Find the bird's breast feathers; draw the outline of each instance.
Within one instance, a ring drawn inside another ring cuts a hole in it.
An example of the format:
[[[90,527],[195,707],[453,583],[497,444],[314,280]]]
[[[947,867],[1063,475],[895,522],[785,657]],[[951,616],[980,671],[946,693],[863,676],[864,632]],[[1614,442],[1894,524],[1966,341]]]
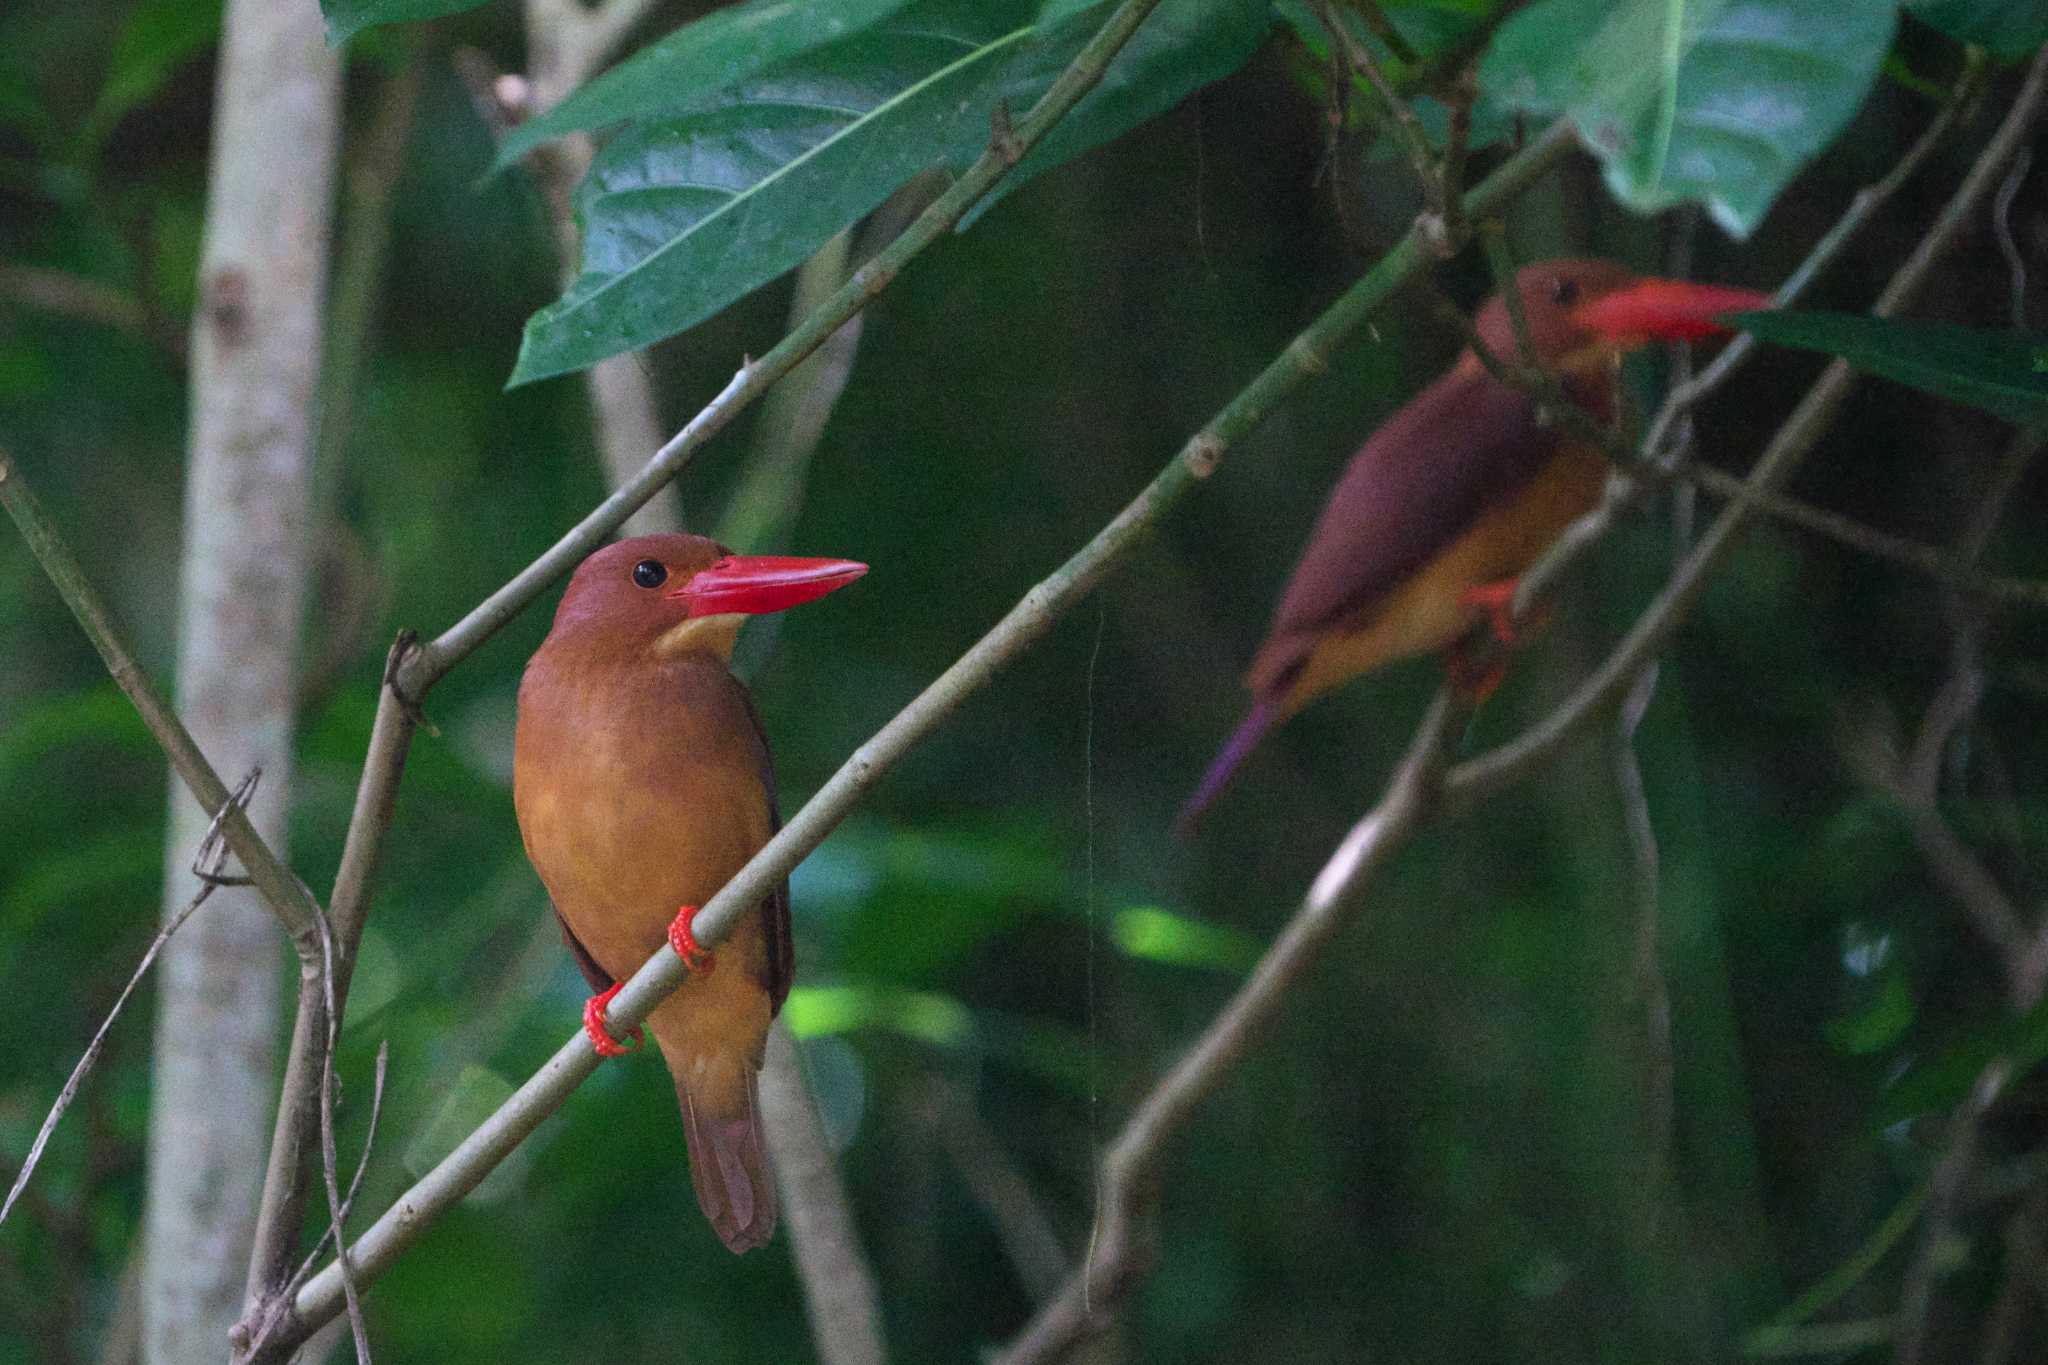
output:
[[[522,686],[515,763],[515,801],[527,850],[557,906],[598,961],[611,970],[600,924],[664,923],[680,904],[703,904],[742,867],[771,834],[767,792],[761,779],[760,744],[741,686],[715,661],[649,661],[642,667],[561,667],[543,651],[530,666]]]

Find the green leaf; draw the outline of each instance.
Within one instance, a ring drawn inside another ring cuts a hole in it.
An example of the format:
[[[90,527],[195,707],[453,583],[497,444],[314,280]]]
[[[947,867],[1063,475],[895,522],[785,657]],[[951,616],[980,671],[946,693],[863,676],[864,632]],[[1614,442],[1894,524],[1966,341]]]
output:
[[[447,1157],[515,1092],[511,1081],[497,1072],[477,1063],[466,1064],[431,1119],[404,1150],[401,1160],[407,1171],[417,1179]],[[520,1175],[515,1162],[498,1165],[467,1198],[482,1205],[495,1202],[518,1186]]]
[[[574,131],[603,128],[630,120],[680,112],[779,63],[863,30],[905,6],[909,0],[839,0],[828,5],[811,0],[753,0],[709,13],[664,37],[573,92],[557,106],[513,130],[503,141],[493,169],[508,167],[544,141]]]
[[[1941,1054],[1917,1063],[1896,1076],[1871,1118],[1875,1127],[1882,1128],[1921,1115],[1948,1111],[1968,1096],[1985,1067],[1995,1058],[2004,1057],[2015,1076],[2026,1073],[2048,1056],[2048,1001],[2043,1001],[2017,1019],[1993,1018]]]
[[[76,138],[79,146],[95,150],[122,115],[150,100],[179,66],[207,50],[217,41],[221,27],[222,6],[219,0],[143,0],[127,16],[116,39],[106,79]]]
[[[1980,45],[2002,59],[2014,60],[2027,56],[2048,39],[2048,6],[2029,0],[1907,0],[1906,13],[1957,40]]]
[[[883,1028],[941,1047],[963,1046],[974,1039],[975,1025],[969,1011],[957,999],[935,993],[885,990],[856,986],[793,988],[783,1006],[782,1017],[797,1038],[811,1039],[873,1028]]]
[[[1769,311],[1731,315],[1730,324],[1777,344],[1840,356],[1859,368],[1931,394],[1995,413],[2015,423],[2028,423],[2048,414],[2048,335],[1972,328],[1949,324],[1830,313]]]
[[[1257,938],[1231,926],[1211,924],[1154,906],[1132,906],[1115,913],[1110,930],[1120,949],[1132,957],[1178,966],[1208,967],[1231,971],[1245,971],[1258,960],[1262,948]]]
[[[1855,1010],[1827,1021],[1823,1030],[1830,1043],[1842,1052],[1852,1055],[1870,1055],[1886,1050],[1899,1040],[1913,1023],[1918,1008],[1903,972],[1893,971],[1885,974],[1873,997]]]
[[[1167,0],[1141,27],[1097,85],[962,221],[961,231],[968,229],[987,211],[1039,175],[1112,140],[1127,131],[1175,107],[1190,94],[1235,72],[1255,53],[1272,27],[1272,15],[1265,0]],[[1084,40],[1106,19],[1113,6],[1101,3],[1081,25]],[[1069,51],[1057,64],[1063,67],[1073,54]],[[1024,107],[1013,101],[1013,112]]]
[[[1828,145],[1865,99],[1889,47],[1897,20],[1893,0],[1839,0],[1825,5],[1806,0],[1542,0],[1504,25],[1480,67],[1482,87],[1497,100],[1531,114],[1570,114],[1584,143],[1602,160],[1609,189],[1628,206],[1646,214],[1692,198],[1700,201],[1729,234],[1746,238],[1793,176]]]
[[[480,6],[485,0],[321,0],[321,9],[327,25],[327,38],[330,46],[338,46],[355,34],[371,26],[433,19],[463,12]]]
[[[810,52],[664,117],[637,121],[603,148],[578,194],[584,237],[583,271],[561,300],[530,318],[512,385],[571,371],[681,332],[804,260],[835,233],[879,205],[896,187],[933,165],[962,169],[985,149],[999,104],[1018,114],[1035,102],[1098,27],[1107,3],[1044,30],[1032,23],[1036,6],[1021,0],[925,0],[847,39]],[[1011,187],[1168,106],[1250,54],[1267,20],[1258,0],[1166,0],[1120,55],[1100,86],[1069,115],[1075,130],[1052,137],[1010,175]]]

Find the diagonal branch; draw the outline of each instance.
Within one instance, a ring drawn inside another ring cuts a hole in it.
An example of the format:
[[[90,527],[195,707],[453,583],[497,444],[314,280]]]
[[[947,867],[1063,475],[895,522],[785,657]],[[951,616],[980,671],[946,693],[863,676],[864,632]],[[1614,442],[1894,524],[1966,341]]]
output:
[[[0,448],[0,498],[41,566],[102,658],[111,676],[136,708],[181,779],[210,818],[220,821],[221,834],[304,958],[317,952],[319,907],[304,883],[271,851],[182,722],[134,658],[101,597],[27,485],[19,467],[5,450]]]
[[[1428,262],[1427,251],[1413,231],[1277,357],[1170,460],[1166,466],[1096,537],[1027,594],[998,624],[855,753],[759,854],[698,912],[694,927],[701,942],[716,943],[739,916],[820,843],[888,769],[1101,581],[1171,507],[1215,470],[1228,447],[1258,424],[1301,384],[1327,369],[1326,356]],[[444,1211],[471,1189],[592,1072],[598,1060],[579,1031],[503,1105],[357,1239],[353,1256],[359,1284],[370,1284]],[[1559,123],[1513,158],[1467,196],[1467,213],[1493,211],[1535,182],[1569,148],[1569,129]],[[613,1029],[631,1027],[680,983],[684,970],[677,955],[663,950],[628,981],[606,1016]],[[340,1310],[343,1295],[338,1273],[331,1263],[297,1294],[294,1330],[277,1338],[287,1348]]]
[[[1703,589],[1707,576],[1721,563],[1759,510],[1753,499],[1739,499],[1727,507],[1609,657],[1563,705],[1516,740],[1457,766],[1445,781],[1462,802],[1499,791],[1539,765],[1622,697],[1638,671],[1669,641]],[[1893,277],[1871,312],[1880,318],[1896,315],[1925,285],[1933,269],[1997,183],[2003,169],[2032,132],[2048,89],[2048,49],[2043,49],[2004,120],[1910,258]],[[1751,492],[1769,495],[1782,488],[1820,439],[1853,386],[1856,374],[1844,360],[1832,361],[1757,459],[1745,483]],[[1516,598],[1518,612],[1546,585],[1547,562],[1525,577]],[[1613,515],[1605,504],[1588,518]],[[1567,538],[1584,538],[1576,526]],[[1714,366],[1695,382],[1706,382]]]
[[[997,1365],[1023,1365],[1059,1357],[1078,1341],[1107,1327],[1113,1310],[1149,1268],[1155,1255],[1144,1239],[1144,1221],[1156,1200],[1158,1169],[1169,1141],[1272,1025],[1295,986],[1358,908],[1366,883],[1436,810],[1448,747],[1469,715],[1469,708],[1447,687],[1440,689],[1380,802],[1351,830],[1314,881],[1304,901],[1248,979],[1190,1049],[1140,1104],[1103,1160],[1097,1226],[1086,1262],[997,1359]]]
[[[1545,762],[1595,714],[1602,714],[1633,686],[1651,655],[1681,620],[1704,574],[1716,565],[1744,521],[1727,511],[1676,574],[1674,587],[1652,603],[1606,666],[1547,721],[1496,753],[1442,772],[1443,750],[1457,704],[1448,689],[1440,692],[1381,802],[1354,827],[1313,883],[1311,892],[1244,987],[1133,1115],[1103,1165],[1101,1222],[1089,1260],[1057,1299],[1040,1311],[1001,1359],[1003,1365],[1024,1365],[1061,1356],[1076,1342],[1104,1326],[1105,1313],[1141,1274],[1151,1254],[1138,1240],[1165,1145],[1276,1016],[1287,983],[1295,979],[1340,924],[1335,912],[1357,904],[1370,880],[1412,833],[1435,814],[1460,811]],[[1928,236],[1888,287],[1880,306],[1894,310],[1917,288],[2037,114],[2046,52],[2024,92]],[[1847,386],[1847,368],[1833,366],[1778,432],[1758,467],[1759,475],[1785,476],[1817,438]],[[1560,549],[1579,554],[1612,524],[1612,507],[1604,520],[1591,515],[1569,530],[1545,560],[1561,563]],[[1852,204],[1851,216],[1860,225],[1883,194]],[[1838,230],[1821,247],[1835,251],[1848,233]],[[1525,577],[1521,603],[1542,589]]]
[[[0,1208],[0,1225],[4,1222],[31,1180],[49,1139],[99,1057],[109,1033],[130,997],[171,937],[222,885],[241,884],[246,880],[224,874],[226,852],[221,839],[221,817],[216,816],[200,843],[190,868],[200,887],[185,905],[164,921],[68,1078],[30,1146]],[[243,810],[260,777],[260,770],[251,770],[230,796],[230,805]]]
[[[890,283],[915,254],[955,226],[968,210],[1090,90],[1159,0],[1124,0],[1015,128],[1009,129],[892,244],[861,269],[760,361],[746,363],[724,390],[650,460],[555,546],[435,641],[423,646],[408,632],[393,645],[332,899],[334,994],[337,1008],[345,1008],[346,988],[376,868],[414,729],[421,723],[420,702],[436,681],[602,541],[673,478],[695,451],[739,411],[791,371]],[[280,1185],[278,1153],[305,1145],[315,1125],[314,1085],[302,1077],[281,1097],[280,1120],[266,1202]],[[238,1327],[238,1341],[267,1340],[273,1353],[285,1352],[304,1338],[304,1330],[273,1331],[273,1314],[292,1312],[292,1303],[265,1293]],[[302,964],[315,961],[317,906],[299,943]],[[315,1020],[303,1009],[295,1026],[293,1055],[297,1057]],[[611,16],[623,26],[635,0],[612,0]],[[302,979],[302,1000],[313,984]],[[619,35],[600,35],[607,44]]]

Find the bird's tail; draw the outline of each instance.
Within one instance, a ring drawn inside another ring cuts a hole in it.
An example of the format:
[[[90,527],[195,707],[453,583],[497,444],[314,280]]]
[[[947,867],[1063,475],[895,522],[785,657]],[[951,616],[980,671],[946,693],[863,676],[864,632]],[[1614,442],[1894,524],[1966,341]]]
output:
[[[716,1107],[693,1096],[688,1080],[677,1078],[677,1090],[684,1121],[691,1180],[703,1212],[727,1247],[738,1254],[766,1245],[777,1225],[777,1200],[760,1118],[757,1071],[748,1066],[743,1087],[704,1086],[706,1102],[718,1091],[733,1090],[743,1097],[743,1104]],[[718,1112],[730,1106],[739,1112]]]
[[[1277,701],[1263,699],[1257,701],[1213,761],[1194,793],[1183,807],[1175,823],[1176,834],[1183,838],[1190,836],[1204,811],[1222,792],[1234,776],[1238,768],[1281,714]]]

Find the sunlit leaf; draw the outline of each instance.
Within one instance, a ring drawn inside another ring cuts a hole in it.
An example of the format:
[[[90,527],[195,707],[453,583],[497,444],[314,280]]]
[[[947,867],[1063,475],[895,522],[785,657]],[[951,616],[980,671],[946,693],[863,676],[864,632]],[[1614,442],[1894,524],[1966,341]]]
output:
[[[2027,423],[2048,414],[2048,335],[1964,327],[1952,324],[1832,313],[1770,311],[1733,315],[1731,324],[1776,344],[1841,356],[1859,368],[1942,398],[1989,411],[2016,423]]]
[[[1179,966],[1210,967],[1238,972],[1255,963],[1262,948],[1256,938],[1232,927],[1210,924],[1154,906],[1133,906],[1115,913],[1110,931],[1121,950],[1133,957]]]
[[[898,1032],[936,1046],[958,1047],[973,1038],[974,1023],[967,1009],[956,1000],[936,993],[884,990],[853,986],[825,987],[797,987],[791,990],[781,1016],[798,1039],[813,1039],[874,1028]]]
[[[858,32],[906,5],[910,0],[840,0],[826,5],[815,0],[754,0],[709,12],[651,44],[569,95],[559,105],[511,131],[502,143],[495,165],[502,170],[544,141],[572,131],[603,128],[634,119],[673,113],[692,107],[708,96],[747,80],[768,67]]]
[[[1607,185],[1628,206],[1646,213],[1691,199],[1702,201],[1722,228],[1739,237],[1754,231],[1785,184],[1833,139],[1866,98],[1889,47],[1898,16],[1892,0],[1843,0],[1822,6],[1807,0],[1541,0],[1503,25],[1480,66],[1482,86],[1494,99],[1536,115],[1569,114],[1583,141],[1604,163]]]

